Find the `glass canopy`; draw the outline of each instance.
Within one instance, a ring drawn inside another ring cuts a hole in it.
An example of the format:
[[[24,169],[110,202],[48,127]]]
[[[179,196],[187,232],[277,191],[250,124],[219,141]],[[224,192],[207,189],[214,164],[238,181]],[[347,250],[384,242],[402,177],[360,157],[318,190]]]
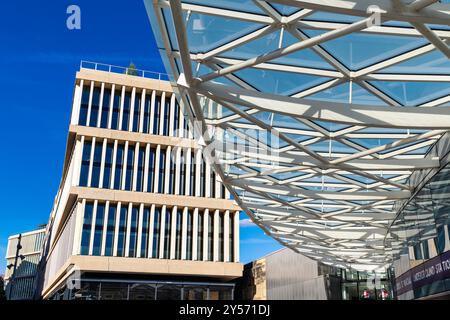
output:
[[[450,127],[450,6],[447,1],[419,0],[342,1],[248,0],[145,0],[146,7],[158,45],[186,114],[216,171],[239,204],[259,227],[282,244],[321,262],[341,267],[367,270],[385,267],[390,261],[389,251],[383,246],[387,231],[396,216],[394,204],[411,198],[414,187],[407,180],[414,171],[439,167],[439,159],[429,153],[430,148]]]

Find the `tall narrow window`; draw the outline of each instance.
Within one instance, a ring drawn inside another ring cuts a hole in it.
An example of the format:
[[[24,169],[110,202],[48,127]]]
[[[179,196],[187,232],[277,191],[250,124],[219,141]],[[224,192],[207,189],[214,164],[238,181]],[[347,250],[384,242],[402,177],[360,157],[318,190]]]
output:
[[[204,221],[203,216],[203,212],[199,212],[198,216],[197,237],[197,260],[203,260],[203,231],[204,233],[203,226]]]
[[[133,175],[134,155],[134,147],[130,145],[128,148],[127,161],[126,171],[125,190],[131,190],[131,188],[133,181]]]
[[[153,124],[153,134],[158,135],[159,133],[159,123],[160,117],[159,119],[160,111],[160,101],[161,97],[159,96],[157,96],[155,100],[155,105],[153,111],[154,115]]]
[[[218,257],[219,261],[224,261],[224,218],[223,213],[219,213],[219,230],[218,234],[219,238]]]
[[[116,160],[115,174],[114,181],[114,189],[118,189],[119,190],[121,189],[122,171],[123,164],[124,150],[124,145],[118,145],[117,147]]]
[[[167,151],[166,150],[167,154],[166,156],[169,157],[170,162],[169,167],[169,172],[168,191],[169,194],[174,194],[175,176],[175,158],[173,155],[176,153],[170,153]]]
[[[91,186],[98,189],[99,185],[100,171],[102,156],[102,148],[103,148],[102,144],[99,140],[95,145],[93,163],[92,169]]]
[[[137,132],[139,132],[140,116],[141,97],[141,95],[136,92],[135,96],[133,114],[133,120],[132,131]]]
[[[175,259],[181,259],[181,243],[182,239],[181,235],[182,231],[182,210],[178,209],[177,208],[176,215],[176,236],[175,255]]]
[[[141,250],[140,257],[147,257],[148,251],[148,239],[150,219],[150,208],[146,207],[144,207],[142,220],[141,235]]]
[[[112,118],[111,129],[117,129],[118,127],[119,116],[120,112],[121,96],[121,90],[116,88],[115,92],[114,93],[114,99],[113,103]]]
[[[89,101],[90,89],[90,85],[85,84],[82,89],[82,93],[79,118],[78,124],[82,126],[86,126],[87,124],[87,118]]]
[[[152,247],[153,252],[151,257],[154,258],[158,258],[159,254],[160,233],[161,227],[161,212],[160,208],[156,207],[155,206],[154,217],[154,221],[153,240],[152,238],[153,243]]]
[[[200,171],[200,197],[205,197],[205,187],[206,183],[205,174],[205,162],[202,158]]]
[[[180,113],[180,109],[179,105],[177,101],[175,101],[174,120],[174,136],[179,136],[179,132],[180,128],[179,127]]]
[[[100,126],[102,128],[108,128],[108,123],[109,111],[111,95],[111,89],[104,88],[103,98],[102,107],[101,117]]]
[[[116,204],[110,204],[108,212],[107,228],[106,232],[105,249],[105,256],[112,256],[113,252],[113,246],[115,227],[116,208]]]
[[[112,160],[113,156],[114,146],[112,143],[108,143],[107,145],[105,159],[104,171],[103,182],[103,188],[109,188],[110,186],[111,175],[112,165]]]
[[[188,260],[192,260],[192,250],[193,234],[192,236],[193,228],[193,212],[190,208],[187,212],[187,216],[186,243],[186,259]]]
[[[130,92],[126,92],[125,94],[124,101],[122,119],[122,123],[121,130],[127,131],[129,128],[130,111],[131,99],[131,94]]]
[[[210,174],[210,196],[211,198],[215,198],[216,194],[215,182],[215,174],[211,167]]]
[[[184,195],[185,189],[185,183],[186,185],[185,178],[185,173],[186,161],[180,161],[180,166],[179,185],[179,189],[178,191],[180,195]],[[181,150],[182,154],[182,159],[186,159],[187,154],[186,154],[185,150]],[[184,158],[183,156],[184,154]]]
[[[151,132],[150,131],[150,119],[151,101],[151,95],[147,95],[145,96],[144,111],[143,128],[143,132],[146,133],[153,133]]]
[[[163,135],[167,136],[168,134],[169,128],[170,110],[170,100],[166,98],[165,102],[163,127]]]
[[[147,192],[154,192],[154,181],[155,171],[154,173],[155,167],[155,157],[156,151],[154,148],[150,148],[149,160],[148,169],[148,175],[147,188]]]
[[[136,180],[136,191],[140,192],[143,191],[143,182],[144,172],[145,152],[145,148],[141,147],[139,148],[138,157],[138,164]]]
[[[165,215],[165,220],[164,243],[164,259],[168,259],[169,258],[170,246],[170,242],[171,222],[171,214],[169,209],[167,209]]]
[[[104,220],[105,208],[105,204],[103,203],[98,203],[97,207],[94,231],[93,250],[93,255],[99,256],[101,253],[102,241],[102,237]]]
[[[127,206],[123,204],[122,204],[120,212],[119,225],[118,235],[118,239],[117,256],[124,256],[125,248],[125,237],[126,233],[127,213]]]
[[[139,210],[137,206],[133,206],[131,212],[130,236],[129,241],[129,257],[136,257],[137,239],[138,218],[138,214]]]
[[[213,257],[214,241],[214,212],[209,212],[208,217],[208,261],[213,261]]]
[[[196,183],[195,164],[195,152],[196,151],[192,150],[191,155],[190,174],[190,178],[189,176],[190,182],[190,194],[188,195],[194,196],[195,194]]]
[[[87,186],[89,170],[90,158],[92,141],[85,141],[83,147],[83,151],[80,176],[80,181],[79,185],[82,186]]]
[[[100,96],[101,90],[99,87],[94,87],[92,100],[90,117],[89,126],[92,127],[97,127],[98,118],[99,112]]]
[[[161,150],[160,152],[159,167],[158,191],[159,193],[163,193],[164,191],[164,187],[163,189],[164,184],[165,166],[165,150]]]
[[[81,255],[88,255],[89,253],[90,239],[92,223],[93,213],[93,203],[91,202],[86,202],[85,206],[83,224],[82,232],[81,249]]]
[[[229,235],[229,240],[228,238],[229,244],[229,261],[232,262],[234,261],[234,240],[233,236],[234,232],[234,220],[233,215],[231,212],[229,215],[229,231],[228,229]]]

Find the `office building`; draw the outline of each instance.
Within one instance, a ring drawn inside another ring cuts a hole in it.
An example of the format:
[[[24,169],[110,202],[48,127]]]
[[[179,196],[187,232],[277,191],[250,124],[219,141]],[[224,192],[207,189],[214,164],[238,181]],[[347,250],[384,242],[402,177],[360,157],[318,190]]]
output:
[[[178,103],[170,83],[162,79],[163,75],[84,62],[76,76],[72,111],[62,178],[47,227],[43,254],[40,267],[38,296],[47,299],[233,299],[234,280],[242,275],[242,266],[239,262],[239,208],[234,202],[207,160],[203,159],[202,152],[185,121],[183,105]]]
[[[33,299],[35,293],[37,282],[37,273],[39,260],[42,252],[43,242],[45,234],[45,228],[41,228],[32,231],[10,236],[8,240],[6,255],[7,268],[4,277],[6,298],[10,300],[28,300]]]

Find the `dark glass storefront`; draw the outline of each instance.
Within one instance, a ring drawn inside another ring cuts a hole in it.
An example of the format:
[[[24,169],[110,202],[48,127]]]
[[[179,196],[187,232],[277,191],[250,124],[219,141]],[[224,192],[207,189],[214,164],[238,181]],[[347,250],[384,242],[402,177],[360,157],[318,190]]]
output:
[[[376,273],[364,272],[353,270],[342,270],[341,274],[342,278],[342,300],[392,300],[394,297],[392,287],[392,281],[393,277],[389,269],[387,273]]]
[[[52,300],[233,300],[235,284],[231,283],[199,282],[177,281],[158,280],[114,279],[98,279],[86,277],[82,277],[81,280],[76,279],[76,288],[71,288],[71,286],[64,285],[52,295]]]

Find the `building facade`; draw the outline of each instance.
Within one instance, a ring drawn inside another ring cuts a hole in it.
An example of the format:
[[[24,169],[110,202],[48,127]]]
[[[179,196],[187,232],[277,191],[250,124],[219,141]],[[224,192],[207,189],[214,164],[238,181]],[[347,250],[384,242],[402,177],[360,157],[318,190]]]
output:
[[[48,224],[44,251],[41,262],[39,296],[46,299],[232,299],[234,290],[232,280],[242,275],[242,266],[239,262],[239,209],[204,158],[183,117],[183,106],[178,103],[169,82],[141,76],[97,70],[97,63],[94,68],[82,67],[76,76],[73,105],[62,180]]]
[[[12,300],[28,300],[33,298],[35,293],[36,287],[37,273],[39,260],[42,252],[42,248],[44,241],[45,229],[41,228],[36,230],[20,234],[9,236],[6,257],[7,267],[4,278],[5,284],[5,291],[7,299]]]
[[[393,295],[390,275],[386,273],[375,274],[353,270],[346,270],[324,264],[304,256],[288,248],[284,248],[245,265],[243,275],[237,287],[238,297],[244,300],[361,300],[365,299],[378,300],[394,299]]]

